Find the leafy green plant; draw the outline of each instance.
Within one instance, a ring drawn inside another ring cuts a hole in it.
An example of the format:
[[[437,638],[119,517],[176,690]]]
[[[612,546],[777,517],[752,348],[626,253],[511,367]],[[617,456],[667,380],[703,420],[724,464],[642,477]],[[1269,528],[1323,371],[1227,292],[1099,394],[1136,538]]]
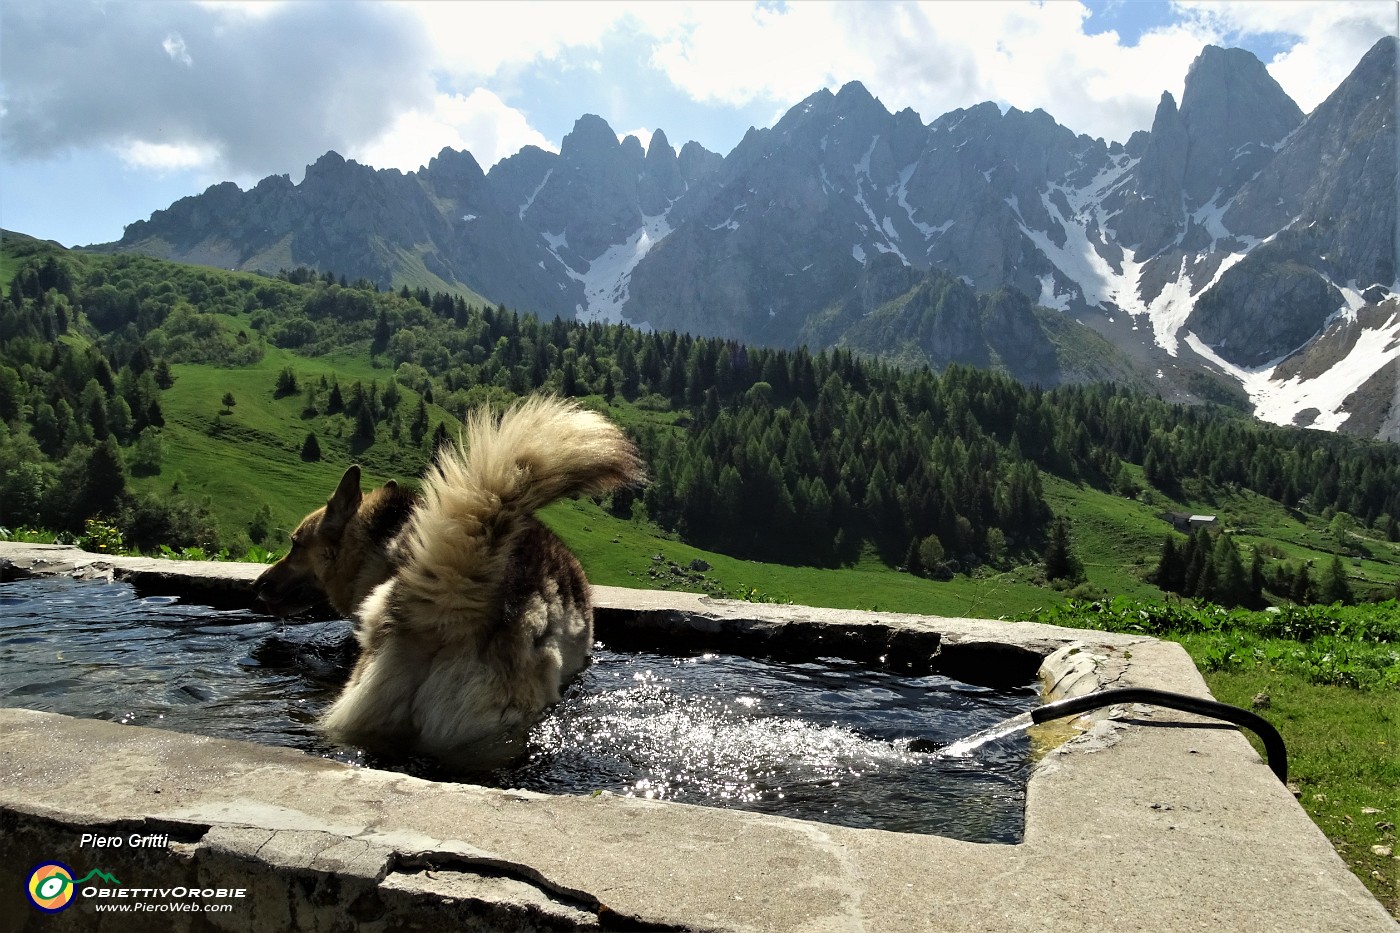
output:
[[[282,552],[268,549],[256,545],[249,548],[239,560],[246,562],[269,564],[277,562],[282,557]]]
[[[121,554],[126,548],[122,533],[115,525],[105,519],[91,518],[85,522],[78,544],[85,550],[108,554]]]

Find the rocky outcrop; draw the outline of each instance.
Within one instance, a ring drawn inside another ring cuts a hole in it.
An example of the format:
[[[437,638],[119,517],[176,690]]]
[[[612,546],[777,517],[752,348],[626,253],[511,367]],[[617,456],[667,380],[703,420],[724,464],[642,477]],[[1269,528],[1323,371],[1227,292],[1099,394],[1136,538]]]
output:
[[[637,192],[645,155],[635,136],[620,142],[605,120],[593,115],[585,115],[577,121],[573,130],[564,137],[559,156],[548,161],[548,175],[521,216],[531,229],[563,238],[568,255],[577,258],[568,265],[575,266],[601,254],[608,246],[626,239],[642,222]]]
[[[1332,228],[1327,233],[1335,243],[1329,267],[1339,282],[1355,278],[1361,284],[1394,282],[1396,162],[1395,146],[1397,41],[1392,37],[1376,44],[1337,89],[1315,110],[1223,215],[1224,223],[1240,233],[1264,238],[1284,228],[1297,229],[1319,224]]]
[[[1306,265],[1284,259],[1277,262],[1271,255],[1250,256],[1223,274],[1218,285],[1206,292],[1197,302],[1190,321],[1193,331],[1225,358],[1245,366],[1258,366],[1294,352],[1316,334],[1331,313],[1345,304],[1342,294],[1328,281]]]
[[[1061,313],[1035,307],[1026,295],[1008,286],[983,294],[949,275],[934,269],[901,293],[891,294],[914,270],[887,258],[867,264],[867,272],[845,302],[828,309],[809,326],[819,341],[913,365],[927,365],[939,371],[955,363],[1000,371],[1029,384],[1046,385],[1103,379],[1132,383],[1137,380],[1132,363],[1094,332],[1066,321]]]
[[[1186,129],[1188,147],[1183,166],[1181,188],[1188,211],[1211,202],[1224,203],[1273,158],[1275,147],[1303,122],[1303,113],[1268,72],[1262,62],[1248,51],[1207,46],[1187,72],[1181,108],[1181,120]]]

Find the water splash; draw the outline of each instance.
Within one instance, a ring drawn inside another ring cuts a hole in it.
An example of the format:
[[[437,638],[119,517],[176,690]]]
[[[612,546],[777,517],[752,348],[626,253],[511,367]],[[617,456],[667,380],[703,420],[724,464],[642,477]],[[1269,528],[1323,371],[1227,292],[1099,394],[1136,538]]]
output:
[[[943,757],[965,758],[978,748],[988,743],[1027,729],[1034,724],[1031,712],[1025,712],[1007,719],[995,725],[967,736],[937,750],[934,754]]]

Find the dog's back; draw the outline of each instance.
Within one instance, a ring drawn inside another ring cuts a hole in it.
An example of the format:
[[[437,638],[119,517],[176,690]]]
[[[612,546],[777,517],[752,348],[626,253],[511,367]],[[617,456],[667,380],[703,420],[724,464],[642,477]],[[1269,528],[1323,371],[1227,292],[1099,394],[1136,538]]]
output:
[[[616,426],[601,416],[557,399],[535,398],[513,407],[498,421],[482,412],[469,419],[463,447],[443,453],[426,479],[419,501],[393,546],[395,570],[373,590],[357,611],[361,656],[347,686],[322,723],[334,739],[384,752],[428,754],[460,768],[490,768],[510,758],[542,710],[559,699],[563,685],[586,665],[592,642],[592,611],[582,567],[557,537],[532,516],[535,510],[561,497],[606,491],[644,476],[638,454]]]

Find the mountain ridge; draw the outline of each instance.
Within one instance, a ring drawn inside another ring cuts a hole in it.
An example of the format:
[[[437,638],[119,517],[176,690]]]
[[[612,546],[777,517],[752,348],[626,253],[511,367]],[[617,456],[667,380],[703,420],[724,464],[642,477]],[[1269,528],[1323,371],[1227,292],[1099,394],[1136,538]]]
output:
[[[677,152],[660,129],[645,149],[636,137],[619,138],[597,114],[581,117],[555,154],[530,146],[483,172],[471,154],[445,150],[416,173],[376,170],[328,153],[310,166],[300,186],[275,175],[244,193],[226,182],[131,225],[120,242],[97,246],[246,269],[309,265],[394,286],[413,277],[541,314],[635,323],[784,347],[802,340],[852,340],[874,354],[897,351],[866,340],[877,328],[828,314],[870,278],[869,265],[891,255],[919,277],[942,272],[987,295],[1008,287],[1108,340],[1155,378],[1165,396],[1189,399],[1201,373],[1245,387],[1260,414],[1292,423],[1305,408],[1327,409],[1330,425],[1346,400],[1337,396],[1287,412],[1269,406],[1272,367],[1320,338],[1337,315],[1349,319],[1396,293],[1395,152],[1395,39],[1378,42],[1325,102],[1305,116],[1250,52],[1207,46],[1189,69],[1180,103],[1165,91],[1151,127],[1118,144],[1075,133],[1042,110],[1026,112],[986,102],[944,114],[927,124],[910,108],[892,113],[858,81],[812,93],[768,128],[752,128],[725,157],[690,142]],[[956,317],[943,325],[951,345],[977,345],[978,320]],[[1365,362],[1378,371],[1400,356],[1400,327],[1395,348]],[[1019,329],[1028,342],[1014,356],[1040,352],[1032,329]]]

